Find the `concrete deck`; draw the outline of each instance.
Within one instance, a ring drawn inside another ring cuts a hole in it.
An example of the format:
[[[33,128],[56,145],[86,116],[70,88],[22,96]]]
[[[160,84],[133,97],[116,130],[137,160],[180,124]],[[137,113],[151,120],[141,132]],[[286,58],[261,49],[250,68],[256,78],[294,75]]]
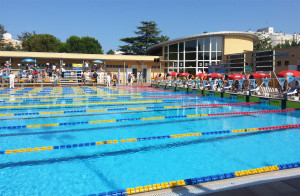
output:
[[[199,184],[162,190],[139,194],[137,195],[144,196],[176,196],[180,195],[189,196],[201,195],[218,196],[234,196],[238,195],[245,196],[278,196],[282,195],[295,196],[300,196],[300,168],[293,168],[295,169],[282,170],[265,173],[246,176],[229,179],[218,181]]]

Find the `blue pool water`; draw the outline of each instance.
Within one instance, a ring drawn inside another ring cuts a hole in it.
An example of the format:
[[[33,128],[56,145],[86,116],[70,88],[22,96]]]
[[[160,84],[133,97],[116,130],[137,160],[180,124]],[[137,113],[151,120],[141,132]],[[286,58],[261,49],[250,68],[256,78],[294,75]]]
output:
[[[11,154],[0,154],[0,195],[87,195],[93,193],[105,192],[172,181],[249,169],[273,165],[300,161],[300,128],[278,130],[192,137],[160,139],[126,143],[120,143],[121,139],[150,137],[189,133],[204,132],[274,126],[294,124],[299,124],[300,111],[293,112],[214,116],[206,116],[194,118],[173,118],[153,120],[132,120],[107,123],[66,125],[49,127],[9,129],[3,127],[0,131],[0,151],[47,146],[55,146],[113,140],[119,140],[118,144],[81,147],[65,149]],[[0,106],[19,106],[12,108],[0,108],[0,114],[31,113],[63,111],[82,111],[74,113],[34,115],[0,116],[0,127],[103,120],[122,119],[130,119],[165,116],[181,116],[186,115],[273,110],[280,109],[263,104],[206,107],[176,108],[166,109],[160,107],[167,106],[174,106],[208,104],[243,103],[232,99],[215,99],[211,97],[179,97],[183,95],[196,95],[192,93],[175,92],[149,88],[127,88],[110,90],[100,87],[98,95],[117,99],[63,101],[55,100],[48,102],[38,102],[36,97],[32,96],[37,102],[12,103],[2,102]],[[57,95],[61,98],[66,94],[73,95],[67,98],[87,98],[97,92],[97,88],[64,88],[64,91],[57,91]],[[14,100],[24,100],[24,98],[18,99],[17,96],[28,96],[33,89],[21,89],[14,92]],[[53,89],[38,89],[39,96],[49,96]],[[35,107],[45,104],[74,104],[66,106],[53,106]],[[148,109],[128,110],[116,110],[120,108],[136,108],[139,107],[148,107]],[[83,112],[83,110],[95,110],[97,109],[117,109],[108,111]],[[0,91],[0,97],[6,97],[9,92]],[[77,97],[77,89],[81,89],[83,97]],[[94,105],[86,103],[103,103],[108,102],[102,105]],[[154,101],[160,100],[163,102],[139,102],[137,101]],[[39,98],[40,99],[58,99],[57,97]],[[132,103],[110,103],[127,101]],[[143,96],[143,98],[131,98],[134,96]],[[167,96],[165,97],[146,97],[148,96]],[[119,93],[128,95],[110,95]],[[1,102],[9,99],[0,98]],[[74,105],[78,103],[83,105]]]

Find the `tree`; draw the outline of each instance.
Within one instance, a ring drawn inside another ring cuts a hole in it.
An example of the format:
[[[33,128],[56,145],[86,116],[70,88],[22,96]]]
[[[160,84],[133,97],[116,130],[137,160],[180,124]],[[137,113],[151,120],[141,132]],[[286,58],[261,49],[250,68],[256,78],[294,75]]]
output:
[[[128,44],[121,46],[120,45],[120,50],[126,53],[127,54],[136,54],[141,55],[145,54],[146,50],[150,47],[156,44],[169,40],[169,37],[160,35],[161,31],[159,30],[157,26],[159,26],[153,21],[143,21],[141,22],[142,26],[137,27],[138,31],[134,31],[134,33],[138,35],[137,37],[130,37],[119,39],[122,41]]]
[[[272,49],[271,40],[271,38],[269,37],[262,37],[264,38],[260,38],[256,44],[254,45],[254,49],[255,51],[268,50]]]
[[[3,34],[4,34],[8,31],[6,31],[4,26],[0,24],[0,40],[4,39],[3,38]]]
[[[61,46],[61,41],[54,36],[49,34],[36,34],[30,37],[26,40],[22,42],[22,46],[24,51],[41,52],[58,52]]]
[[[115,53],[111,48],[109,51],[108,50],[106,54],[109,54],[114,55]]]
[[[89,37],[81,37],[81,38],[77,36],[71,36],[67,39],[66,43],[61,45],[60,52],[72,53],[76,53],[95,54],[103,54],[103,52],[101,44],[95,38]]]
[[[25,41],[31,37],[37,34],[36,33],[34,30],[32,33],[28,32],[22,32],[20,36],[19,33],[17,36],[19,41],[23,41],[21,42]]]

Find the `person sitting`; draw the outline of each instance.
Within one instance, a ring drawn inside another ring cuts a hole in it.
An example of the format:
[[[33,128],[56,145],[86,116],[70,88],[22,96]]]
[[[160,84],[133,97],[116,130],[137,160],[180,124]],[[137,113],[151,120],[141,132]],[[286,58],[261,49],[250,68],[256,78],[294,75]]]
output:
[[[98,75],[96,71],[95,70],[92,76],[93,76],[93,85],[97,86],[97,81]]]

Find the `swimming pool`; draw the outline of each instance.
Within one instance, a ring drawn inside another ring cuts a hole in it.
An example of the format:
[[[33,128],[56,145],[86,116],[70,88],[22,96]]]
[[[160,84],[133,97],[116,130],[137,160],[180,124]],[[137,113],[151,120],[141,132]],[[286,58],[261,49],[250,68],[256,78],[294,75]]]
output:
[[[259,111],[278,110],[279,108],[263,104],[248,104],[232,99],[208,97],[200,97],[193,93],[177,92],[154,88],[120,87],[112,89],[101,87],[77,87],[73,88],[26,88],[13,91],[4,90],[0,91],[1,102],[0,113],[0,152],[0,191],[0,195],[88,195],[92,193],[106,192],[129,188],[202,176],[206,176],[299,161],[300,147],[300,128],[286,129],[279,129],[238,133],[204,134],[192,137],[170,137],[178,134],[207,133],[232,130],[298,124],[300,115],[300,111],[295,111],[264,113],[253,113]],[[33,152],[16,153],[6,154],[7,150],[31,149]],[[53,147],[53,150],[45,150],[40,147]],[[218,115],[223,113],[234,113],[236,114]],[[35,147],[40,148],[36,152]]]

